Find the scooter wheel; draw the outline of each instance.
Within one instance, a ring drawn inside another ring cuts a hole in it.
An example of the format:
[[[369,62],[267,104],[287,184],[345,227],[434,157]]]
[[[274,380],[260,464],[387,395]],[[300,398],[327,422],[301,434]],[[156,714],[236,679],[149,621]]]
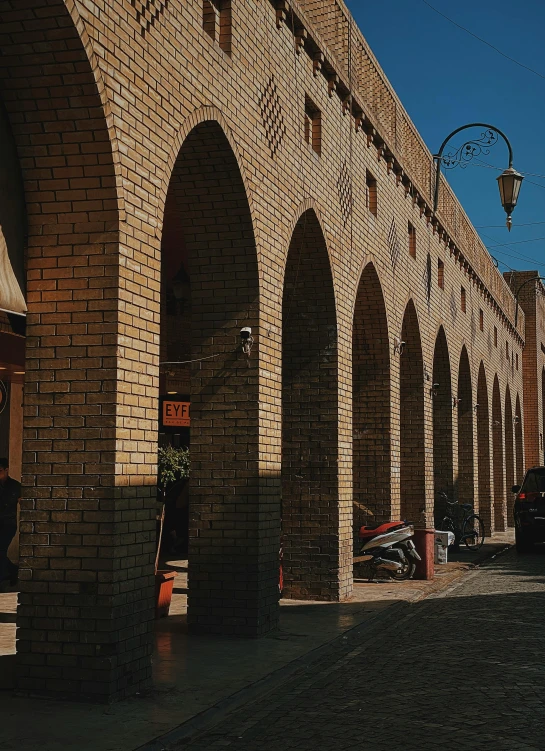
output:
[[[415,563],[411,561],[407,560],[403,568],[395,572],[390,572],[390,575],[393,580],[400,581],[408,580],[412,578],[414,574],[416,567]]]

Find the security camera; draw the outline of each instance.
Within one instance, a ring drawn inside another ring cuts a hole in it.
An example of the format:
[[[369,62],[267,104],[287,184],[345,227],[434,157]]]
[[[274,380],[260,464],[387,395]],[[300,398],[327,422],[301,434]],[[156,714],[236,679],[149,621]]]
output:
[[[248,357],[251,351],[254,340],[252,336],[252,329],[249,327],[244,327],[240,329],[240,334],[242,345],[242,350]]]

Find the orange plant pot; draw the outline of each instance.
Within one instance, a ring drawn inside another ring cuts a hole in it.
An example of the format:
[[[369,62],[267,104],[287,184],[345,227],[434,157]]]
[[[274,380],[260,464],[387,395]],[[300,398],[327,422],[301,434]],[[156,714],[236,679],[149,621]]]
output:
[[[156,619],[168,616],[171,602],[174,581],[177,571],[160,570],[155,573],[155,592],[156,602],[155,615]]]

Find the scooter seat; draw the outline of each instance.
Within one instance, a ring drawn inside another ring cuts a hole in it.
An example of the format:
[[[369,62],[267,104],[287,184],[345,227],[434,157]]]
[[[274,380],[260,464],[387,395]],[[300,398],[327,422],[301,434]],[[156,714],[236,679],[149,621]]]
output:
[[[359,531],[359,537],[360,539],[379,535],[396,528],[402,528],[406,523],[402,521],[394,521],[390,522],[380,523],[373,525],[362,526]]]

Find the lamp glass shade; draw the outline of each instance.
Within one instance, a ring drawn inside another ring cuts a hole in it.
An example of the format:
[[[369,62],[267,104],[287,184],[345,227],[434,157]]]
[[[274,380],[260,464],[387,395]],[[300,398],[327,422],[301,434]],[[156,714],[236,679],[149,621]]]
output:
[[[516,206],[522,182],[524,177],[511,167],[507,169],[497,178],[498,182],[502,206],[509,216]]]

